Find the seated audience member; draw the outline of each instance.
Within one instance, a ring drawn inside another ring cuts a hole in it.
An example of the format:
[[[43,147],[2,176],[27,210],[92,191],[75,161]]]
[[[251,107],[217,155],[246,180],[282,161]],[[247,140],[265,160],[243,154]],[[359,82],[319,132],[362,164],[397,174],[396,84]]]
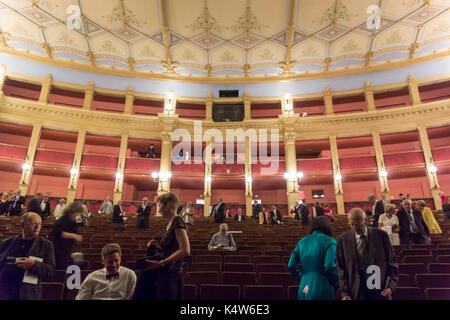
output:
[[[109,214],[111,213],[113,209],[113,205],[112,200],[111,202],[109,195],[108,197],[107,195],[106,200],[104,200],[100,208],[100,213]]]
[[[400,245],[399,232],[400,231],[398,218],[395,214],[396,206],[392,204],[387,204],[384,210],[382,210],[386,213],[381,214],[378,220],[378,228],[388,233],[391,244],[394,246]]]
[[[239,208],[237,209],[237,213],[234,217],[234,221],[241,222],[241,221],[245,221],[246,216],[242,212],[242,208]]]
[[[66,208],[66,203],[65,199],[60,199],[59,203],[55,208],[53,212],[53,216],[55,220],[57,220],[62,217],[65,206]]]
[[[1,197],[0,206],[0,215],[5,215],[5,216],[9,214],[10,203],[11,203],[8,199],[8,195],[7,193],[3,193]]]
[[[42,217],[43,219],[49,217],[51,213],[50,212],[50,205],[49,198],[46,194],[40,204],[42,214],[41,218]]]
[[[335,297],[333,288],[337,288],[339,284],[339,279],[335,261],[337,242],[332,236],[332,232],[331,225],[328,219],[324,217],[319,217],[313,219],[309,235],[301,239],[297,244],[289,260],[288,267],[295,278],[299,281],[298,300],[334,300]],[[302,271],[297,267],[301,264]]]
[[[228,225],[224,223],[219,226],[219,232],[218,232],[213,235],[211,240],[208,246],[208,250],[211,251],[221,250],[236,251],[237,247],[235,242],[234,241],[232,234],[228,233]]]
[[[428,227],[424,221],[422,215],[418,210],[414,210],[410,200],[406,199],[402,201],[402,208],[398,211],[397,215],[399,220],[400,230],[399,234],[401,243],[409,246],[412,244],[424,244],[431,243],[430,233]]]
[[[431,235],[432,234],[442,234],[442,231],[437,221],[436,220],[432,211],[429,207],[426,207],[426,203],[422,200],[419,200],[415,202],[415,208],[420,212],[421,212],[423,219],[429,229]]]
[[[338,239],[336,263],[339,275],[340,291],[343,300],[377,300],[390,299],[397,285],[399,274],[395,254],[387,233],[379,229],[367,227],[366,216],[364,211],[359,208],[352,208],[348,214],[348,220],[351,230],[344,233]],[[379,268],[380,285],[369,288],[367,283],[372,273],[368,273],[368,267],[376,264]]]
[[[156,154],[155,156],[155,151],[154,144],[151,144],[149,148],[148,149],[147,154],[147,158],[155,158]]]
[[[144,197],[142,201],[142,204],[139,205],[137,212],[137,228],[140,229],[148,229],[149,227],[149,222],[151,210],[151,206],[148,201],[148,197]]]
[[[450,196],[447,196],[445,199],[443,206],[443,211],[447,219],[450,219]]]
[[[121,249],[119,245],[115,243],[111,243],[104,246],[101,253],[102,258],[101,261],[105,268],[90,273],[83,282],[76,298],[76,300],[131,300],[135,289],[137,276],[134,271],[125,267],[121,266]]]
[[[282,224],[282,217],[281,213],[279,209],[277,209],[275,205],[272,205],[270,213],[270,217],[271,223],[272,225],[277,224]]]
[[[228,208],[226,208],[225,213],[225,218],[231,218],[232,217],[230,211],[230,209]]]
[[[111,221],[115,223],[119,223],[123,224],[124,221],[123,220],[124,211],[122,210],[122,206],[123,202],[122,201],[118,201],[118,202],[115,206],[114,204],[113,212],[113,216],[111,220]]]
[[[82,236],[77,234],[78,229],[76,221],[77,216],[81,215],[83,210],[80,202],[74,202],[64,209],[63,216],[57,220],[55,222],[49,236],[53,243],[55,251],[56,266],[57,270],[65,270],[69,265],[73,264],[71,255],[76,241],[78,243],[82,241]]]
[[[41,193],[37,193],[31,200],[28,204],[26,212],[34,212],[41,216],[41,219],[44,220],[44,219],[41,207],[41,203],[43,199],[43,195]]]
[[[323,209],[324,211],[324,216],[331,222],[335,221],[334,220],[333,215],[332,209],[331,211],[330,205],[326,204],[325,204]]]
[[[22,206],[26,205],[25,204],[25,197],[21,195],[21,191],[20,189],[13,193],[11,200],[10,213],[9,215],[12,216],[17,216],[21,214],[22,212]]]
[[[48,240],[39,235],[42,225],[41,217],[37,214],[32,212],[27,212],[21,218],[21,234],[7,238],[0,242],[0,300],[40,300],[42,294],[41,279],[51,277],[55,272],[55,261],[53,244]],[[28,275],[26,282],[24,277],[26,272]]]
[[[186,225],[194,225],[194,210],[192,206],[192,202],[188,201],[186,204],[186,205],[182,210],[180,215],[181,215]]]

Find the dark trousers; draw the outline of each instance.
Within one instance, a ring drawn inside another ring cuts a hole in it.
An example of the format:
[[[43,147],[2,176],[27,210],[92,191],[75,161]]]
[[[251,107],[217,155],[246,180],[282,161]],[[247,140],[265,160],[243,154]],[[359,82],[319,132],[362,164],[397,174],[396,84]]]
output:
[[[169,271],[167,267],[161,270],[159,277],[157,281],[157,296],[156,300],[183,300],[183,286],[184,288],[183,274],[182,270],[180,271]]]
[[[367,276],[364,270],[360,270],[360,284],[358,292],[358,296],[356,300],[383,300],[383,298],[381,295],[381,291],[378,289],[369,289],[367,286]]]
[[[148,229],[149,227],[149,216],[147,216],[139,215],[137,221],[137,228],[142,229]]]
[[[412,233],[409,235],[409,239],[407,245],[410,246],[413,244],[427,244],[427,239],[422,235],[418,233]]]

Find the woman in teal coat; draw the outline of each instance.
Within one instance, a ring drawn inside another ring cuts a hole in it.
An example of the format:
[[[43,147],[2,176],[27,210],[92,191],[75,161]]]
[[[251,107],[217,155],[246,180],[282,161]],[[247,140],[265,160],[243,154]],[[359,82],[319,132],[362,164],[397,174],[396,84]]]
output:
[[[335,262],[336,256],[336,249],[337,243],[335,239],[331,237],[331,225],[328,219],[324,216],[319,216],[313,220],[311,227],[310,235],[303,238],[298,242],[290,258],[288,266],[292,274],[296,277],[299,282],[298,300],[334,300],[335,298],[333,287],[337,288],[339,280]],[[297,268],[300,263],[302,272]]]

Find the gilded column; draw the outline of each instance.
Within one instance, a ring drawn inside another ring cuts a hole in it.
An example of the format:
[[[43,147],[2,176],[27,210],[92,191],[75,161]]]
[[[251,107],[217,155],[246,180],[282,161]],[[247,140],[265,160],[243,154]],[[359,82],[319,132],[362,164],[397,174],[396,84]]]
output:
[[[247,91],[245,91],[244,94],[244,120],[251,120],[251,100],[249,96]]]
[[[389,190],[387,179],[387,174],[385,166],[382,148],[381,143],[380,134],[377,132],[372,132],[373,145],[374,147],[378,172],[379,179],[381,191],[381,193],[385,195],[386,199],[390,199],[390,195]]]
[[[133,87],[130,85],[127,92],[126,97],[125,103],[124,114],[131,114],[132,112],[134,100]]]
[[[23,196],[26,196],[28,189],[34,164],[34,160],[38,143],[40,138],[42,128],[42,124],[35,124],[33,127],[32,134],[30,140],[28,149],[24,165],[23,164],[23,169],[19,187]]]
[[[290,208],[297,205],[299,196],[298,190],[297,171],[297,163],[296,156],[295,141],[296,135],[294,131],[289,131],[284,133],[285,156],[286,172],[290,174],[290,176],[287,180],[287,188],[288,208]]]
[[[326,86],[323,98],[325,107],[325,114],[328,115],[332,115],[334,114],[333,109],[332,93],[329,86]]]
[[[246,215],[248,216],[252,216],[252,200],[253,196],[252,189],[252,174],[251,159],[252,161],[251,152],[251,144],[250,137],[246,135],[245,140],[245,179],[246,179],[245,183],[246,189],[245,187],[246,201]]]
[[[333,171],[334,177],[335,192],[336,196],[337,210],[338,214],[345,214],[345,208],[344,203],[342,183],[340,171],[339,158],[336,137],[331,135],[329,138],[330,142],[330,146],[332,158]]]
[[[83,105],[83,109],[87,110],[91,110],[92,106],[93,99],[94,95],[94,85],[93,80],[90,80],[88,85],[85,91],[85,95]]]
[[[208,96],[206,100],[206,121],[212,121],[212,110],[213,104],[212,93],[210,92],[208,92]]]
[[[369,81],[366,81],[365,84],[364,92],[366,104],[367,106],[367,111],[371,112],[372,111],[376,111],[375,103],[374,98],[374,92],[372,87],[371,86]]]
[[[84,148],[86,134],[86,130],[80,130],[78,134],[77,143],[72,167],[70,177],[67,199],[66,203],[68,205],[74,201],[76,196],[77,187],[79,179],[80,173],[81,162]]]
[[[212,166],[212,142],[211,140],[206,142],[205,153],[205,174],[204,191],[204,195],[203,193],[205,203],[204,204],[204,208],[203,215],[208,217],[211,211],[211,188]]]
[[[128,135],[121,135],[121,140],[120,149],[117,168],[116,173],[116,178],[115,182],[114,195],[113,204],[117,204],[120,199],[121,199],[123,188],[124,177],[124,173],[126,158],[128,139]]]
[[[410,96],[411,104],[414,105],[421,104],[421,100],[418,88],[417,82],[414,78],[412,74],[409,74],[408,79],[408,88]]]
[[[46,78],[42,81],[42,85],[39,100],[39,102],[47,104],[50,95],[52,84],[52,76],[49,72],[46,76]]]
[[[418,130],[420,138],[423,154],[425,161],[427,174],[431,188],[431,192],[436,210],[442,210],[442,204],[440,194],[440,188],[435,170],[433,170],[434,166],[434,161],[431,150],[428,136],[427,131],[425,127],[418,127]]]
[[[160,172],[163,176],[159,178],[158,196],[159,195],[165,192],[170,191],[170,177],[168,177],[168,173],[171,173],[171,168],[172,160],[171,156],[172,148],[172,136],[171,132],[163,132],[161,136],[162,140],[161,158],[160,163]]]

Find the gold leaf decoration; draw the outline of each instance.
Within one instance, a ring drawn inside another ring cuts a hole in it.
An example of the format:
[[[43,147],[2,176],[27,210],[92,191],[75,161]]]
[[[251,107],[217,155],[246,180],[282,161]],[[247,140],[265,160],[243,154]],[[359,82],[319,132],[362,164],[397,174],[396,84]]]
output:
[[[264,49],[264,51],[260,54],[258,58],[260,58],[257,60],[273,60],[274,58],[274,54],[268,49]]]
[[[350,39],[343,47],[342,45],[341,52],[347,52],[359,50],[360,48],[356,42],[354,40]]]
[[[433,35],[443,34],[448,32],[449,30],[450,32],[450,22],[447,20],[443,21],[440,21],[433,29]]]
[[[186,25],[185,28],[192,29],[190,30],[194,33],[200,30],[201,30],[205,33],[203,34],[208,34],[212,31],[214,31],[218,33],[221,33],[224,28],[224,27],[220,25],[216,19],[210,13],[207,5],[207,1],[205,0],[205,4],[203,9],[201,13],[192,24]]]
[[[243,30],[247,33],[251,32],[249,31],[254,31],[261,32],[270,26],[263,24],[259,22],[257,17],[252,12],[248,1],[247,4],[244,14],[239,17],[236,23],[230,27],[233,31],[234,32],[239,32]]]
[[[392,44],[399,43],[405,41],[405,40],[402,36],[398,31],[394,31],[389,37],[385,39],[384,43],[387,44]]]
[[[111,23],[118,23],[116,22],[127,23],[132,24],[138,27],[141,27],[147,24],[147,22],[137,18],[136,14],[128,8],[125,4],[120,1],[119,0],[117,5],[113,10],[111,14],[102,16],[102,18],[106,18]]]
[[[196,56],[189,50],[191,49],[187,49],[183,52],[182,57],[182,59],[185,60],[197,61]]]
[[[103,49],[105,51],[117,52],[116,47],[114,47],[111,41],[107,40],[108,41],[105,41],[101,47],[101,49]]]
[[[64,44],[72,45],[74,44],[74,40],[71,38],[67,32],[63,31],[57,38],[57,41],[61,43],[66,43]]]
[[[303,50],[301,55],[304,56],[317,56],[318,54],[316,50],[313,46],[309,45],[311,46],[309,46]]]
[[[140,52],[142,56],[155,57],[156,57],[156,55],[155,51],[154,51],[150,48],[152,47],[146,46],[140,51],[142,52]]]
[[[348,24],[354,19],[359,17],[359,14],[351,13],[347,7],[347,6],[341,4],[339,0],[336,0],[335,5],[326,9],[322,16],[318,18],[311,21],[319,26],[321,26],[330,23],[335,24],[337,20],[345,20]]]
[[[237,62],[236,58],[228,51],[225,51],[222,56],[221,56],[219,61],[222,62],[228,63],[233,62]]]

